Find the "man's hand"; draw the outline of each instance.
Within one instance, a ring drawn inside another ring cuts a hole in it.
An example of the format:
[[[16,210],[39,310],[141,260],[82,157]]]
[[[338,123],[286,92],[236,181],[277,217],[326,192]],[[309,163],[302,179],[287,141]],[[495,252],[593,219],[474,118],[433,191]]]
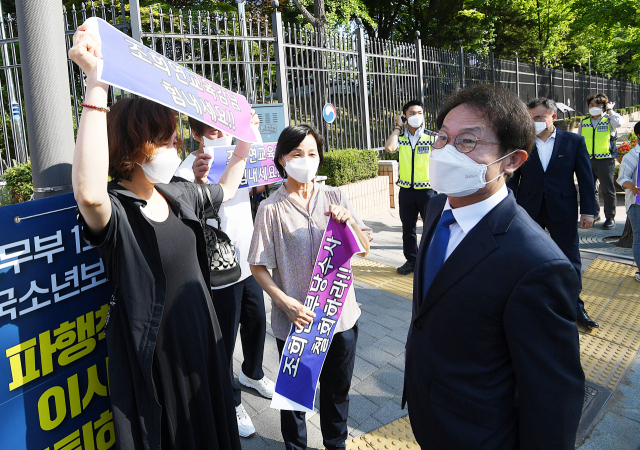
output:
[[[207,177],[209,173],[209,161],[212,157],[204,152],[197,155],[192,167],[193,172],[195,177],[195,183],[200,184],[207,184]]]
[[[404,123],[402,119],[403,115],[398,115],[396,119],[396,125],[401,127],[405,124]]]
[[[608,104],[607,102],[606,108],[607,112],[609,110],[613,110],[614,106],[615,106],[615,102],[609,102]]]
[[[581,215],[580,218],[580,228],[583,229],[590,229],[594,222],[594,217],[585,215]]]
[[[250,123],[252,126],[256,126],[259,125],[260,121],[259,117],[255,110],[253,109],[251,109],[251,118]]]

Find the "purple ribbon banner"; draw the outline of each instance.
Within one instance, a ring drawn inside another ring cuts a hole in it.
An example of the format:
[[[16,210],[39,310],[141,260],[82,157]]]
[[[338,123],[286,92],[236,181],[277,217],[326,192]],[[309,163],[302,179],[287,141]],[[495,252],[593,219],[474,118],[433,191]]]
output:
[[[316,389],[321,371],[348,293],[352,286],[353,278],[351,267],[351,259],[353,255],[365,251],[350,224],[337,222],[331,218],[325,231],[316,260],[309,290],[304,303],[317,316],[304,328],[298,329],[293,325],[286,341],[282,356],[271,407],[276,409],[313,412]]]
[[[275,183],[282,180],[274,163],[275,150],[277,142],[270,143],[256,144],[252,145],[248,156],[242,181],[239,188],[247,188]],[[215,146],[213,147],[205,147],[205,151],[209,154],[213,156],[208,177],[209,181],[214,184],[218,182],[232,156],[235,146],[221,147],[223,146]]]
[[[250,124],[251,116],[251,106],[243,96],[228,90],[152,50],[121,32],[104,20],[93,17],[86,20],[97,22],[103,57],[99,62],[98,79],[101,81],[157,102],[232,135],[246,142],[254,143],[258,140]]]

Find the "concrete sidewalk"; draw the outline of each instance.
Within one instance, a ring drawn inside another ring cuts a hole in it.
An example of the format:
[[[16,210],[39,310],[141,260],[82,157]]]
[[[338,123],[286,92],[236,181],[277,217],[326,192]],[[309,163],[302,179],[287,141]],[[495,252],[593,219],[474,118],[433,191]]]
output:
[[[407,416],[407,411],[400,410],[404,368],[404,348],[411,315],[411,288],[412,276],[403,277],[394,272],[403,262],[400,221],[397,212],[393,211],[364,222],[374,230],[374,238],[368,258],[354,261],[356,298],[363,312],[360,319],[355,369],[352,383],[348,425],[351,439],[361,437],[360,440],[349,442],[347,448],[397,448],[400,441],[384,443],[382,433],[368,434],[388,424],[408,428],[406,421],[397,419]],[[582,449],[594,449],[637,450],[640,446],[640,363],[636,347],[632,362],[624,367],[625,372],[618,382],[611,398],[588,428]],[[243,403],[255,426],[258,435],[242,441],[243,449],[284,449],[280,430],[279,412],[269,407],[270,401],[261,397],[257,393],[244,389]],[[594,267],[609,261],[630,273],[632,260],[597,254],[591,250],[582,253],[584,273],[596,261],[600,261]],[[275,380],[279,361],[274,337],[269,327],[265,348],[264,369],[267,376]],[[307,424],[309,449],[323,448],[318,414],[308,415]],[[591,232],[609,235],[621,235],[626,217],[623,201],[619,198],[616,229],[604,232],[597,223]],[[237,376],[242,358],[241,345],[237,341],[234,370]],[[640,282],[633,298],[635,303],[640,299]],[[269,322],[271,301],[265,298]],[[581,338],[595,339],[581,329]],[[372,439],[380,440],[380,446],[374,445]],[[422,231],[419,222],[418,235]],[[588,311],[591,304],[586,300]],[[591,315],[599,314],[594,310]]]

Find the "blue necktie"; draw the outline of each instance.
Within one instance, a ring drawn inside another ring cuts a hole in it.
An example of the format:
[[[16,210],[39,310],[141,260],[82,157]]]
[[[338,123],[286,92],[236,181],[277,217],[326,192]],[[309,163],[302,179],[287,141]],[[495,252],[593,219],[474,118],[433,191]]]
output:
[[[443,212],[434,234],[432,241],[427,250],[426,257],[423,262],[423,287],[422,296],[426,295],[431,284],[437,273],[444,262],[447,248],[450,236],[450,231],[449,226],[455,222],[451,208]]]

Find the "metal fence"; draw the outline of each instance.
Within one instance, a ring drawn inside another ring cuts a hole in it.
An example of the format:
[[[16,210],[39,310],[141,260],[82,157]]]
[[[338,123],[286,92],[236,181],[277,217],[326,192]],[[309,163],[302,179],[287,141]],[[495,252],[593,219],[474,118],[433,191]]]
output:
[[[0,68],[0,105],[2,109],[2,119],[0,143],[0,175],[8,168],[27,161],[28,157],[28,146],[26,124],[23,105],[22,78],[19,49],[19,41],[15,16],[9,15],[5,18],[1,18],[0,28],[2,35],[0,42],[2,61]],[[130,33],[130,21],[123,2],[117,9],[113,1],[108,6],[102,1],[99,5],[97,2],[83,3],[80,9],[76,10],[75,6],[69,11],[63,6],[61,11],[63,15],[64,31],[66,37],[67,51],[72,45],[72,37],[79,24],[83,23],[88,17],[100,17],[126,33]],[[72,110],[74,127],[77,126],[85,86],[80,70],[68,58]],[[110,98],[112,102],[125,93],[117,89],[110,89]]]
[[[403,104],[412,99],[422,99],[425,105],[426,127],[435,130],[435,117],[446,97],[462,87],[480,83],[494,84],[515,91],[524,102],[542,95],[569,105],[579,114],[587,112],[586,97],[597,92],[604,92],[620,108],[640,104],[640,85],[585,73],[541,66],[508,60],[465,52],[462,47],[452,51],[422,46],[419,36],[411,43],[368,38],[360,26],[353,33],[331,32],[323,34],[309,27],[283,23],[279,11],[268,17],[250,14],[242,16],[195,11],[150,9],[145,18],[130,17],[123,0],[118,8],[111,0],[110,4],[90,2],[79,9],[62,10],[68,47],[76,27],[90,16],[100,16],[127,34],[132,35],[132,23],[147,23],[139,37],[145,45],[229,89],[244,94],[252,104],[282,104],[286,123],[310,123],[322,131],[326,141],[326,149],[357,148],[382,149]],[[0,141],[0,176],[6,168],[25,161],[28,154],[22,97],[18,39],[15,18],[8,16],[1,24],[0,104],[3,112]],[[68,60],[74,127],[79,122],[79,107],[84,91],[82,76],[72,62]],[[190,149],[194,149],[185,117],[180,116],[180,133]],[[335,122],[329,124],[323,119],[324,105],[333,104],[337,113]],[[113,88],[110,93],[110,101],[129,94]]]

